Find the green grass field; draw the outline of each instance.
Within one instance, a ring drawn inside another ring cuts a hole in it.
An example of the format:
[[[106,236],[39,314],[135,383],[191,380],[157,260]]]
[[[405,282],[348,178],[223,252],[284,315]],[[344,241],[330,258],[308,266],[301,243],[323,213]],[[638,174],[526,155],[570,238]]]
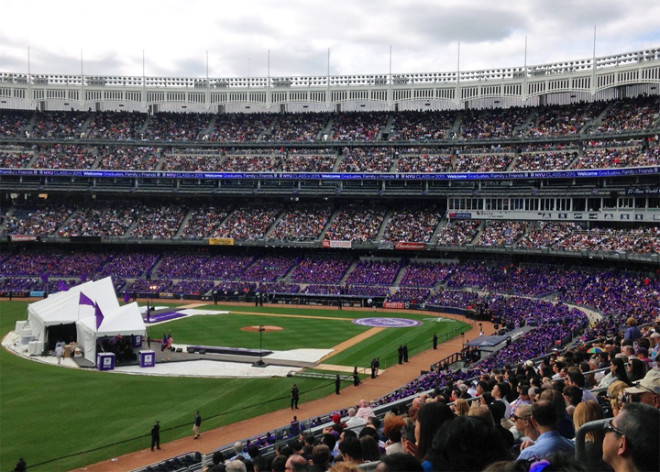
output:
[[[20,456],[25,458],[31,470],[68,470],[148,447],[150,427],[156,418],[161,421],[161,441],[166,442],[188,435],[194,411],[203,411],[205,428],[214,428],[243,419],[287,407],[291,378],[243,379],[176,378],[111,374],[89,369],[84,370],[61,368],[24,359],[2,349],[0,353],[0,470],[11,470]],[[349,322],[354,318],[371,317],[378,313],[284,307],[210,306],[206,307],[230,310],[230,315],[207,315],[175,320],[149,329],[149,337],[159,339],[164,331],[171,331],[176,343],[259,348],[259,333],[242,331],[243,326],[264,325],[282,326],[284,330],[264,333],[263,348],[277,350],[296,348],[330,348],[369,329]],[[434,331],[442,338],[445,332],[470,328],[467,324],[456,322],[433,322],[429,313],[412,314],[391,312],[387,316],[420,320],[422,325],[410,328],[390,328],[326,360],[327,363],[368,368],[372,357],[380,357],[383,368],[396,362],[396,346],[407,342],[411,355],[429,348]],[[26,319],[26,302],[0,302],[0,332],[3,336],[14,328],[16,321]],[[297,378],[304,402],[334,393],[333,380]],[[276,316],[258,316],[251,312],[272,314]],[[310,316],[305,318],[287,315]]]

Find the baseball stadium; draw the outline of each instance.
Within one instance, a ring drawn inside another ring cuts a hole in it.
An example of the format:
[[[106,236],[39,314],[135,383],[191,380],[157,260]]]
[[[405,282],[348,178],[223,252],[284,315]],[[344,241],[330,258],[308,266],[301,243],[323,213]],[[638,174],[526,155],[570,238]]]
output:
[[[660,378],[656,375],[660,333],[660,48],[552,63],[467,71],[358,75],[225,78],[73,75],[0,72],[0,469],[8,470],[22,457],[32,471],[183,471],[220,470],[213,460],[221,457],[227,470],[308,470],[284,465],[278,455],[312,457],[312,450],[335,432],[341,439],[333,456],[359,470],[398,470],[384,458],[396,443],[424,470],[481,470],[497,461],[518,459],[514,442],[529,434],[518,427],[520,402],[533,390],[545,404],[544,393],[573,387],[588,391],[598,408],[588,424],[569,424],[576,449],[564,458],[594,471],[604,463],[585,452],[585,434],[612,426],[618,396],[609,396],[610,363],[624,355],[629,402],[660,404]],[[448,444],[462,435],[460,402],[485,411],[483,445],[496,426],[511,434],[512,446],[484,448],[479,455]],[[434,436],[449,442],[418,454],[431,439],[412,436],[427,403],[442,403],[454,413]],[[382,456],[341,449],[357,411],[366,407],[371,412],[355,430],[372,431]],[[393,416],[403,424],[395,431],[387,425]],[[496,402],[510,407],[497,418]]]

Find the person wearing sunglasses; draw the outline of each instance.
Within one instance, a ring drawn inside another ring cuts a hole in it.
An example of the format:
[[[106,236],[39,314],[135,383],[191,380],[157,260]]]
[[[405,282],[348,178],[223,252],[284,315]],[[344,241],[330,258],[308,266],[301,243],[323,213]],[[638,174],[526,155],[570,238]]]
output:
[[[660,410],[644,403],[626,403],[622,408],[620,414],[603,424],[604,437],[602,446],[603,452],[602,459],[617,472],[651,471],[656,472],[660,469],[660,453],[658,447],[660,440]]]
[[[514,428],[516,432],[517,439],[514,443],[513,448],[511,449],[513,457],[517,457],[522,449],[531,445],[535,442],[539,435],[538,431],[534,427],[531,420],[532,412],[532,405],[522,405],[517,407],[514,414],[510,418],[514,423]]]

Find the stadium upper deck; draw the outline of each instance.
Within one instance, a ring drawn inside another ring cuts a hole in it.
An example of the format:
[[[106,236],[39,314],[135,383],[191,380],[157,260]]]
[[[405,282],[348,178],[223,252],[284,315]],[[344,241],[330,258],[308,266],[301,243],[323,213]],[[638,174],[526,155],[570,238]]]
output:
[[[212,78],[139,77],[36,74],[13,72],[0,72],[0,108],[56,110],[137,111],[154,113],[160,111],[205,113],[228,112],[252,113],[257,112],[358,111],[432,110],[546,105],[619,98],[624,87],[636,87],[645,93],[657,94],[660,80],[660,47],[614,55],[548,64],[473,71],[326,76]]]

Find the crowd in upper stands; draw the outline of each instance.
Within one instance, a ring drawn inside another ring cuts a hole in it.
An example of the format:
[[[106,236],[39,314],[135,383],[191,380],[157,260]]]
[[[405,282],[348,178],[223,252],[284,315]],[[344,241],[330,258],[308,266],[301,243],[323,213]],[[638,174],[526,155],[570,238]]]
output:
[[[343,172],[460,172],[552,170],[650,166],[658,165],[657,127],[658,96],[624,100],[541,107],[433,112],[365,112],[285,114],[227,114],[223,115],[160,113],[154,115],[120,112],[34,112],[0,110],[0,137],[59,140],[57,145],[15,145],[2,151],[2,166],[11,168],[60,169],[104,169],[198,171],[220,170],[243,172],[326,172],[332,170]],[[194,150],[193,143],[207,141],[223,143],[287,143],[291,142],[370,143],[381,144],[376,147],[354,147],[344,144],[340,152],[332,151],[314,155],[276,147],[246,154],[222,148]],[[580,135],[591,141],[584,149],[572,148],[577,143],[553,143],[544,143],[542,150],[532,139],[519,148],[492,146],[474,147],[477,140],[485,139],[550,137]],[[451,148],[414,148],[407,153],[381,146],[383,142],[405,142],[422,144],[439,139],[456,139],[462,146]],[[623,131],[648,131],[646,139],[615,139]],[[190,143],[190,147],[162,153],[162,142]],[[72,141],[82,139],[112,141],[114,145],[76,144]],[[605,135],[614,136],[602,142]],[[157,147],[148,143],[159,141]]]
[[[279,204],[221,207],[210,205],[197,206],[154,204],[123,201],[119,203],[98,201],[87,204],[46,204],[35,206],[16,206],[6,213],[0,225],[0,235],[56,236],[63,237],[86,236],[151,240],[201,240],[211,238],[232,238],[237,241],[261,240],[278,241],[333,241],[410,242],[444,246],[464,246],[468,244],[486,247],[511,246],[521,250],[550,249],[565,252],[592,252],[654,254],[660,252],[660,230],[657,226],[639,225],[630,227],[584,226],[574,222],[550,222],[488,221],[448,219],[437,209],[416,207],[391,209],[375,206],[361,208],[348,204],[333,211],[325,207],[284,209]]]
[[[604,143],[606,146],[588,147],[582,151],[572,150],[547,150],[531,152],[494,152],[483,154],[471,152],[447,151],[441,154],[418,151],[405,153],[387,148],[357,148],[345,147],[339,155],[334,151],[321,154],[310,152],[283,152],[278,149],[247,153],[186,149],[163,153],[161,148],[143,145],[123,146],[102,146],[63,144],[31,147],[15,146],[0,151],[0,164],[5,168],[62,169],[90,169],[193,172],[223,171],[228,172],[370,172],[378,173],[397,172],[403,173],[490,172],[590,169],[657,166],[659,162],[660,151],[656,141],[644,144],[628,143]]]

